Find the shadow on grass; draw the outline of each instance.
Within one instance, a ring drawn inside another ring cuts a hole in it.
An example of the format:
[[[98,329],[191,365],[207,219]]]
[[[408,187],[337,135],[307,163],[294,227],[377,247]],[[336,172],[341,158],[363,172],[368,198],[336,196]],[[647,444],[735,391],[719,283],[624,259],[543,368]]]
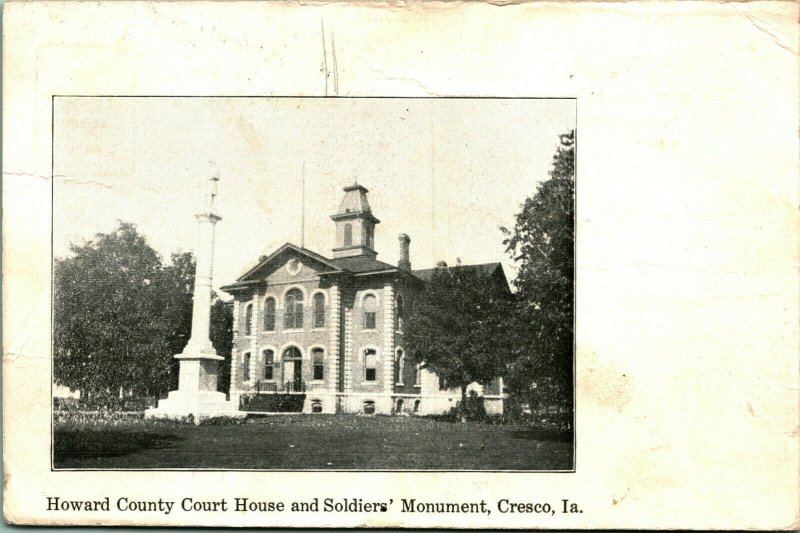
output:
[[[80,461],[100,458],[119,457],[150,449],[161,449],[168,448],[184,438],[174,434],[100,429],[56,429],[53,436],[54,450],[54,462],[56,467],[68,466]]]
[[[510,424],[504,423],[500,417],[492,418],[491,417],[481,422],[469,421],[468,424],[474,424],[487,427],[492,427],[500,429],[513,438],[518,439],[533,440],[542,442],[573,443],[573,435],[572,431],[558,428],[550,428],[538,426],[517,424]],[[439,422],[451,424],[455,426],[463,424],[458,418],[451,415],[429,415],[424,418]]]
[[[522,430],[512,431],[506,432],[514,438],[550,442],[569,443],[573,443],[573,435],[571,431],[567,431],[532,427],[533,428]]]

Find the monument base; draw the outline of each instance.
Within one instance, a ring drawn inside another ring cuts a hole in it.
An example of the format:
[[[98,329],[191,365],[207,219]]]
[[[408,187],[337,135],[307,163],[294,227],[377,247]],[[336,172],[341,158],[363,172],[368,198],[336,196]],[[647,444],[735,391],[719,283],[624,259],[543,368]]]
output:
[[[226,400],[226,395],[220,392],[212,391],[184,391],[178,390],[169,392],[168,398],[160,400],[157,407],[145,410],[145,418],[182,419],[192,415],[194,421],[197,425],[201,420],[216,417],[227,417],[244,418],[247,414],[238,410],[238,405]]]
[[[185,352],[175,356],[180,362],[179,385],[178,390],[169,392],[168,398],[159,401],[158,406],[145,410],[145,418],[157,418],[180,419],[185,418],[191,415],[196,424],[205,419],[217,417],[232,417],[241,418],[247,415],[238,410],[238,404],[226,400],[225,394],[217,391],[218,369],[219,363],[223,358],[214,354],[190,354]]]

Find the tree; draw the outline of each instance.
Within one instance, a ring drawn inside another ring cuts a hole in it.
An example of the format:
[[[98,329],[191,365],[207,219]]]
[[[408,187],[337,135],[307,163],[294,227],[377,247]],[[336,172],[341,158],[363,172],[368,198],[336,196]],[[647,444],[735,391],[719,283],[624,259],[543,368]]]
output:
[[[212,299],[210,333],[210,338],[219,356],[225,357],[225,361],[220,363],[218,382],[218,390],[227,394],[230,386],[230,373],[233,333],[233,315],[232,306],[213,295]]]
[[[121,222],[113,233],[96,235],[95,240],[71,247],[72,256],[55,261],[54,328],[54,372],[56,382],[82,391],[85,396],[116,394],[121,389],[138,395],[160,393],[176,389],[179,363],[172,357],[183,350],[190,337],[195,268],[195,258],[190,252],[172,253],[170,265],[162,265],[161,259],[132,224]],[[211,339],[220,354],[230,359],[232,312],[219,300],[215,300],[212,309]],[[219,385],[225,388],[224,376]]]
[[[436,373],[446,387],[459,387],[461,391],[461,419],[465,421],[467,401],[466,388],[472,382],[485,383],[501,375],[506,365],[507,341],[510,331],[510,295],[507,287],[502,286],[497,279],[472,267],[465,267],[460,265],[453,267],[441,267],[435,272],[425,288],[413,301],[408,318],[404,340],[413,361]]]
[[[564,405],[571,413],[573,404],[574,287],[574,196],[575,129],[560,136],[560,144],[554,157],[550,178],[539,184],[536,193],[525,201],[517,216],[513,231],[502,228],[507,237],[504,243],[512,257],[519,263],[518,274],[514,282],[518,298],[519,339],[514,360],[510,367],[508,383],[512,390],[525,397],[535,405]]]
[[[170,325],[166,335],[170,354],[176,354],[183,351],[191,335],[193,296],[196,266],[196,260],[192,252],[178,252],[171,255],[171,264],[163,269],[161,290],[164,297],[164,312],[165,322]],[[218,390],[227,392],[229,385],[229,369],[232,344],[232,308],[219,298],[216,293],[212,291],[212,302],[210,318],[210,339],[218,354],[226,358],[220,365],[220,372],[218,382]],[[172,378],[169,389],[174,390],[177,386],[179,362],[171,357]]]
[[[169,361],[163,356],[169,351],[166,332],[171,326],[163,321],[162,271],[160,258],[131,224],[121,222],[116,230],[109,234],[98,234],[94,241],[71,246],[72,257],[54,261],[54,373],[57,382],[80,390],[87,396],[110,393],[115,394],[121,389],[138,391],[147,386],[157,389],[164,386],[169,374]]]

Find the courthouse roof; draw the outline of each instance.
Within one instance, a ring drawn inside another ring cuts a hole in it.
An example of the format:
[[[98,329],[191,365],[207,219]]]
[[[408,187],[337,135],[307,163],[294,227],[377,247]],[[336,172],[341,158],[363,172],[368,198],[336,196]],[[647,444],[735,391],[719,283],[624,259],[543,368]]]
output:
[[[485,275],[492,275],[498,278],[498,280],[503,282],[504,286],[508,289],[508,282],[503,268],[501,263],[484,263],[486,264],[466,265],[459,265],[458,268],[469,269],[474,269]],[[437,271],[448,267],[445,266],[426,269],[414,270],[412,272],[416,277],[426,282],[429,282]]]
[[[372,213],[367,197],[368,190],[365,187],[355,184],[344,188],[345,195],[336,214],[330,216],[334,220],[357,218],[365,218],[370,220],[376,224],[380,222]]]
[[[240,276],[235,283],[221,287],[221,291],[234,292],[246,290],[256,287],[263,283],[263,274],[283,253],[298,254],[308,258],[320,265],[319,275],[345,275],[364,276],[380,274],[399,273],[404,272],[396,266],[378,260],[368,256],[355,256],[330,259],[308,249],[287,242],[268,256],[262,256],[257,264]],[[458,268],[475,269],[487,275],[493,275],[508,287],[507,279],[500,263],[486,263],[475,265],[462,265]],[[416,279],[423,282],[429,282],[433,277],[435,272],[445,267],[435,267],[435,268],[412,270],[410,280]]]
[[[364,256],[354,256],[348,257],[335,258],[331,260],[339,269],[356,273],[362,273],[382,271],[388,271],[397,270],[396,266],[377,260],[372,257]]]

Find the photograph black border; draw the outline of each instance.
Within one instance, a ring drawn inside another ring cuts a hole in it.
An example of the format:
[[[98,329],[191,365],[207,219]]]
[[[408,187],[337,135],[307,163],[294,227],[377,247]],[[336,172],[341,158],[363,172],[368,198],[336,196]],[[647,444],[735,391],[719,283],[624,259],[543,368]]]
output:
[[[507,473],[536,474],[573,474],[577,472],[577,428],[576,424],[577,398],[576,368],[577,322],[577,272],[573,270],[573,315],[572,378],[572,470],[510,470],[464,469],[453,470],[439,469],[251,469],[202,468],[148,468],[144,469],[122,468],[56,468],[54,464],[54,404],[53,400],[54,386],[54,324],[55,284],[54,271],[55,257],[54,253],[55,151],[55,124],[54,111],[56,98],[128,98],[145,99],[152,98],[255,99],[351,99],[368,100],[391,99],[426,100],[571,100],[575,102],[574,123],[576,153],[574,163],[575,194],[573,200],[573,262],[577,260],[578,166],[577,151],[579,102],[576,96],[517,97],[503,96],[392,96],[388,95],[374,96],[275,95],[177,95],[51,94],[51,140],[50,153],[51,159],[50,180],[51,184],[50,273],[51,288],[50,309],[50,406],[50,472],[232,472],[255,473],[307,473],[311,472],[328,473],[338,472],[360,474],[383,473],[412,473],[416,474],[465,473],[503,474]]]

